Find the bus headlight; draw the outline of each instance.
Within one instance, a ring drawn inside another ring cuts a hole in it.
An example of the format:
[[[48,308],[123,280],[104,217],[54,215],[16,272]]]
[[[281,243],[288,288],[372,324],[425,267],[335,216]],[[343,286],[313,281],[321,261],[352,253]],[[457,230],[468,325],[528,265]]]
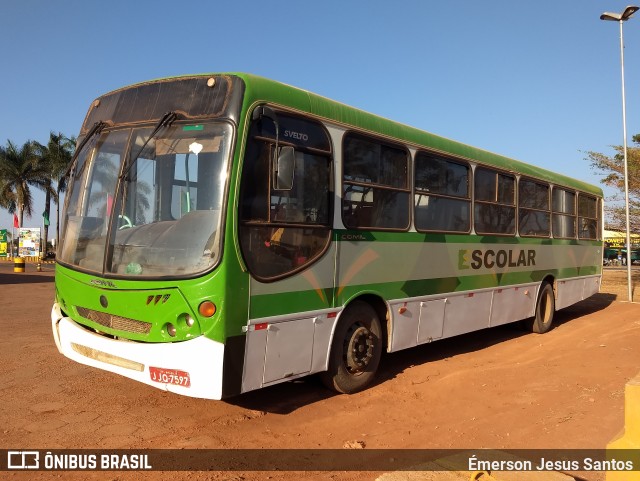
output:
[[[172,337],[175,337],[176,335],[176,328],[173,324],[169,323],[166,326],[167,333]]]

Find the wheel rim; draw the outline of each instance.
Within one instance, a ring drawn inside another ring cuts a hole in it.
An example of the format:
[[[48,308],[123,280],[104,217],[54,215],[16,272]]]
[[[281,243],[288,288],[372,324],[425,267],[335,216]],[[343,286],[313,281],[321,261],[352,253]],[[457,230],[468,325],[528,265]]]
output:
[[[540,303],[540,317],[543,323],[546,324],[550,322],[551,318],[551,306],[550,293],[546,289],[541,298]]]
[[[364,326],[354,325],[350,329],[345,339],[345,363],[349,372],[356,374],[365,370],[370,363],[374,356],[375,338],[372,332]]]

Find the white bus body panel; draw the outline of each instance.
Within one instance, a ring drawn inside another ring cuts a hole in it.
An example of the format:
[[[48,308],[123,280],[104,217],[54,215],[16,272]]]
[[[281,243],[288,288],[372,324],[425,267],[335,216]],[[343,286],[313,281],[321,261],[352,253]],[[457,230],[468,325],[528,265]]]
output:
[[[588,277],[564,280],[558,280],[556,284],[556,310],[561,309],[587,298],[592,295],[598,292],[600,288],[601,276],[588,276]]]
[[[250,321],[246,334],[246,345],[241,393],[326,370],[328,366],[328,359],[333,332],[337,320],[335,310],[329,312],[308,313],[302,319],[291,319],[290,317],[257,319]]]
[[[528,318],[533,317],[535,312],[535,306],[540,284],[529,284],[512,287],[499,288],[495,290],[492,305],[490,327],[497,326]]]
[[[62,354],[77,362],[121,375],[160,389],[191,397],[220,400],[222,393],[222,374],[224,345],[202,336],[184,342],[168,343],[143,343],[113,339],[93,333],[62,314],[57,303],[52,308],[51,316],[53,333],[57,347]],[[149,366],[159,368],[188,372],[190,380],[190,387],[151,381]],[[117,364],[139,365],[139,369],[123,367],[104,360],[118,358]],[[93,352],[90,358],[78,351]]]
[[[442,338],[443,334],[445,314],[447,299],[439,299],[420,302],[420,315],[417,336],[417,343],[421,344]]]
[[[313,353],[314,325],[314,319],[310,318],[274,324],[270,324],[267,329],[264,365],[264,384],[301,374],[310,373]]]
[[[418,300],[407,299],[391,304],[391,312],[393,316],[390,351],[395,351],[477,330],[509,323],[534,316],[536,298],[540,283],[529,284],[459,293],[450,293],[445,296],[432,296]]]
[[[443,338],[450,337],[484,328],[489,327],[489,323],[491,308],[492,292],[481,292],[465,293],[456,295],[448,296],[446,303],[444,323]]]

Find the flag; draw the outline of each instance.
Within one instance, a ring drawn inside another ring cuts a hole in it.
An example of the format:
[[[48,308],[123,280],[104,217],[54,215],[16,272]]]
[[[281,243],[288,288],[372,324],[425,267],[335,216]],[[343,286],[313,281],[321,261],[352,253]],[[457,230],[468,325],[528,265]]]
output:
[[[13,226],[14,228],[18,228],[20,227],[19,222],[17,215],[17,214],[14,213],[13,218]]]
[[[44,226],[48,226],[50,225],[49,218],[49,212],[45,210],[42,215],[43,217],[43,222]]]
[[[113,205],[114,197],[109,194],[107,194],[106,214],[108,218],[109,216],[110,218]]]

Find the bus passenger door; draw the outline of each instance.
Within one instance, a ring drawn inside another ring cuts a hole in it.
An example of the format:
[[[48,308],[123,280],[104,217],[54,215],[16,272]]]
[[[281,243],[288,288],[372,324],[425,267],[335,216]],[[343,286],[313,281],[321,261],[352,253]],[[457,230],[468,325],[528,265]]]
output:
[[[332,228],[332,163],[331,146],[327,132],[321,124],[293,115],[268,111],[268,118],[255,114],[248,138],[241,183],[239,209],[239,237],[242,256],[251,276],[243,391],[288,378],[324,369],[332,325],[327,319],[327,310],[334,306],[335,249],[331,240]],[[323,349],[322,361],[319,356]]]

